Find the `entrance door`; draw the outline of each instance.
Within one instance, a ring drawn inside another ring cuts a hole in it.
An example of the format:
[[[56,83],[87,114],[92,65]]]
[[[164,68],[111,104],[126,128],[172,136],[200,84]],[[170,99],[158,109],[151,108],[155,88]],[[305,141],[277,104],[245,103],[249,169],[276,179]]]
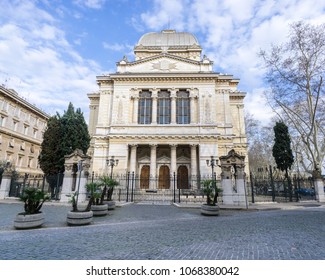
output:
[[[150,170],[150,166],[148,165],[144,165],[141,170],[140,179],[140,188],[143,189],[149,189],[149,182]]]
[[[177,188],[180,189],[187,189],[189,188],[188,175],[188,170],[186,166],[179,166],[178,171],[178,175]]]
[[[159,183],[158,188],[161,189],[169,189],[170,187],[170,176],[169,167],[165,165],[164,165],[160,167],[159,172]]]

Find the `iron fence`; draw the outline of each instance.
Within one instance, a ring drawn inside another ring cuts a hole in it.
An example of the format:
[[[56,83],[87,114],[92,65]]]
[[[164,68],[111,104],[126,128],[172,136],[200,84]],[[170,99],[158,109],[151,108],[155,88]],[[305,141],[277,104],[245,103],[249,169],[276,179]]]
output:
[[[258,173],[254,175],[251,172],[247,184],[249,186],[248,190],[249,198],[251,202],[263,202],[267,201],[278,202],[295,202],[307,200],[315,200],[316,198],[314,184],[312,177],[305,178],[307,177],[290,176],[287,178],[282,174],[274,174],[274,169],[270,168],[262,172]]]
[[[14,171],[13,171],[11,176],[11,180],[9,193],[9,197],[21,197],[22,193],[25,188],[29,188],[31,187],[43,190],[45,192],[49,193],[51,198],[57,200],[61,191],[63,180],[64,175],[62,173],[51,175],[37,174],[39,175],[31,175],[27,173],[23,174],[20,174]]]
[[[158,176],[153,177],[151,176],[145,178],[130,172],[122,175],[114,175],[113,178],[118,182],[118,186],[114,188],[113,199],[117,201],[133,202],[147,204],[157,204],[186,203],[202,203],[207,200],[202,188],[202,180],[211,179],[212,176],[178,176],[175,174],[162,178]],[[92,174],[87,180],[94,182],[99,181],[100,176]],[[216,180],[217,186],[220,187],[220,180]],[[221,198],[219,198],[220,202]]]

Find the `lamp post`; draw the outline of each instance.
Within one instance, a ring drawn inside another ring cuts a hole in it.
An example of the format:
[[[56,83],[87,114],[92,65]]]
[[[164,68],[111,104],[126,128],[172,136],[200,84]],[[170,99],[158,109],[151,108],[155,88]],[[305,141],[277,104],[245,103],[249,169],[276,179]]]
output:
[[[114,156],[110,157],[112,158],[106,160],[107,166],[110,166],[111,170],[110,177],[112,179],[113,172],[113,168],[118,165],[119,161],[118,159],[114,159]]]
[[[212,155],[210,160],[206,160],[206,163],[208,167],[211,167],[212,173],[212,181],[214,178],[214,167],[218,166],[218,159],[215,159],[214,156],[213,157]]]
[[[80,188],[81,174],[83,170],[83,161],[85,160],[79,160],[77,166],[78,166],[79,176],[78,186],[76,199],[76,203],[78,203],[79,192]]]

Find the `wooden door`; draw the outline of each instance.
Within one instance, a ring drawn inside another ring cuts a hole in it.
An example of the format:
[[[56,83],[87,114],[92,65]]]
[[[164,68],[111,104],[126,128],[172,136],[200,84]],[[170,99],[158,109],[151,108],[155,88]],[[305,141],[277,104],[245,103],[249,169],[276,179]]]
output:
[[[189,188],[188,175],[188,170],[186,166],[179,166],[178,171],[177,184],[177,188],[180,189],[187,189]]]
[[[141,170],[140,179],[140,188],[143,189],[149,189],[150,170],[150,166],[148,165],[144,165]]]
[[[169,167],[165,165],[164,165],[160,167],[159,172],[159,183],[158,188],[161,189],[169,189],[170,187],[170,176]]]

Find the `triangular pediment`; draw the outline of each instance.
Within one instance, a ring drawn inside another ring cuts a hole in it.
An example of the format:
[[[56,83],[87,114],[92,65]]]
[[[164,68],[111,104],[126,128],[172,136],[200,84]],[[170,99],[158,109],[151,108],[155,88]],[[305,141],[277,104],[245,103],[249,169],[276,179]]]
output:
[[[183,156],[181,156],[177,158],[177,162],[180,163],[185,163],[190,162],[190,158]]]
[[[170,163],[170,158],[166,156],[162,156],[158,158],[157,161],[159,163]]]
[[[139,160],[139,163],[150,163],[150,157],[148,156],[144,156],[140,158],[139,158],[138,162]]]
[[[118,72],[123,73],[162,73],[183,72],[181,73],[188,72],[200,72],[202,68],[201,66],[201,62],[180,57],[168,54],[159,54],[161,55],[154,56],[147,58],[135,61],[136,62],[118,63]]]

